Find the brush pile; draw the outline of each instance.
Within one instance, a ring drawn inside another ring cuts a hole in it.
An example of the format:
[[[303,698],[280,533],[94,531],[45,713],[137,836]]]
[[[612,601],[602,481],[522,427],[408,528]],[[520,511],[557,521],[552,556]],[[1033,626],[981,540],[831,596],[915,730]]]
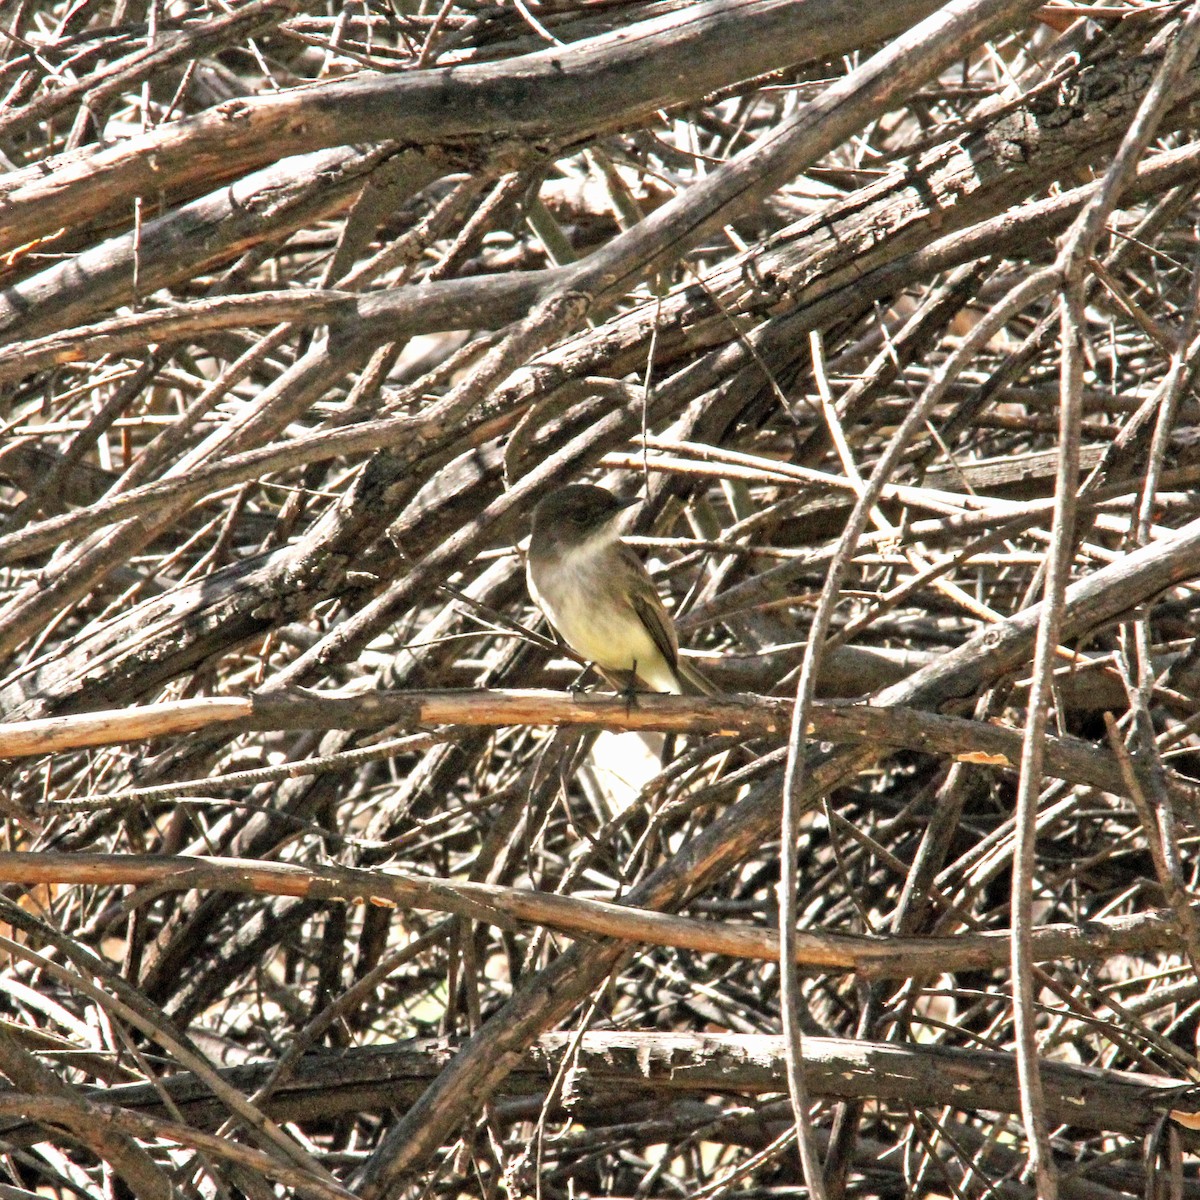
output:
[[[309,0],[18,0],[0,29],[0,733],[0,1180],[4,1197],[659,1197],[1200,1197],[1200,935],[1196,843],[1200,820],[1200,202],[1200,19],[1195,5],[821,0],[458,0],[337,5]],[[715,697],[615,696],[552,641],[525,591],[521,545],[539,497],[584,479],[645,500],[630,531]],[[630,750],[644,732],[669,734],[661,763]],[[797,930],[793,972],[779,968],[779,929]]]

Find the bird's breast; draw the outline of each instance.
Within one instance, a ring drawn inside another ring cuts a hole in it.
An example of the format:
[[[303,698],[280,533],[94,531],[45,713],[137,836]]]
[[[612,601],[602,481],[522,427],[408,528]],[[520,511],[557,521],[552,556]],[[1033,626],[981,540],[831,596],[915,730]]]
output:
[[[642,669],[661,662],[662,656],[625,594],[622,566],[609,555],[580,552],[545,560],[529,559],[527,575],[531,594],[561,636],[576,653],[604,668],[612,670],[632,670],[635,663]]]

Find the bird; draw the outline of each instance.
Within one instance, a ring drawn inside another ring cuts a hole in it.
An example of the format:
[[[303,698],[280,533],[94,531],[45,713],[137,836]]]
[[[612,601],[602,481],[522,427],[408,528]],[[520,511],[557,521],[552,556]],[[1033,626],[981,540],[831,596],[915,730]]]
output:
[[[675,627],[646,569],[634,550],[622,541],[618,527],[621,516],[637,499],[622,500],[599,486],[572,483],[547,495],[534,508],[526,571],[528,591],[564,643],[625,688],[675,694],[714,694],[715,689],[703,676],[680,660]]]

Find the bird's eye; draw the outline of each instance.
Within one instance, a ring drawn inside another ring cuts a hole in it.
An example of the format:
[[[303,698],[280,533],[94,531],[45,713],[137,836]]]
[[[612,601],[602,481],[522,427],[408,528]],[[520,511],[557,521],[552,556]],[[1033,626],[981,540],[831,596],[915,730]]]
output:
[[[585,525],[587,521],[587,517],[585,513],[581,511],[578,511],[571,514],[571,519],[573,523],[579,526]]]

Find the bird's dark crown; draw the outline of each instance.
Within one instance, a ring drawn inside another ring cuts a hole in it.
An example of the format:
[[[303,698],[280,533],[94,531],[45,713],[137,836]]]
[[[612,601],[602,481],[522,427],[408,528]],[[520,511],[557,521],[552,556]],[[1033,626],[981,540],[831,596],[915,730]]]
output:
[[[542,499],[534,509],[532,531],[535,544],[576,543],[586,539],[613,521],[616,516],[637,500],[620,500],[603,488],[586,484],[573,484],[554,491]]]

